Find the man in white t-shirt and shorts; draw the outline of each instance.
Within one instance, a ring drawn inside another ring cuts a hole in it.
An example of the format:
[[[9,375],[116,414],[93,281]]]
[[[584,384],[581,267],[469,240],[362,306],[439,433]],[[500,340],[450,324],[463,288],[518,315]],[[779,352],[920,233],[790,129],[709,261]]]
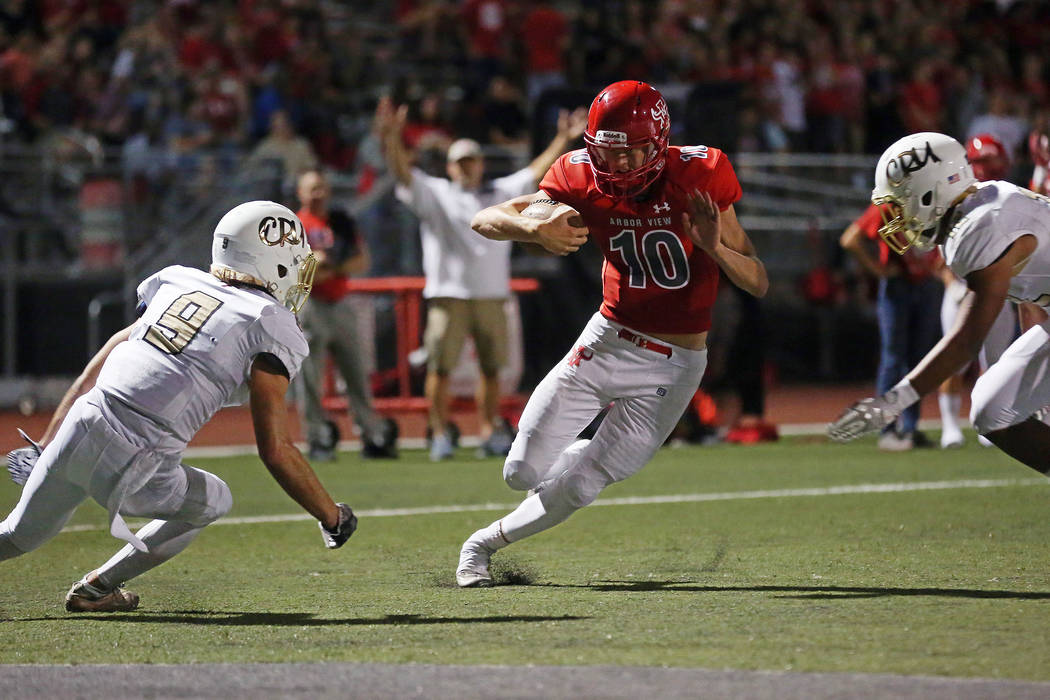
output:
[[[547,148],[523,169],[492,181],[484,181],[485,163],[481,145],[470,139],[458,139],[449,146],[446,178],[434,177],[413,166],[401,136],[407,111],[384,98],[375,112],[386,160],[398,183],[396,195],[420,220],[427,315],[424,343],[428,358],[425,393],[429,403],[429,424],[432,434],[430,457],[436,462],[452,456],[453,446],[448,431],[451,376],[467,336],[474,338],[481,374],[477,395],[482,456],[506,455],[512,437],[498,426],[499,390],[498,374],[507,357],[507,321],[503,306],[509,294],[511,242],[482,239],[469,226],[476,211],[531,191],[556,158],[581,135],[586,124],[586,110],[559,114],[558,132]]]

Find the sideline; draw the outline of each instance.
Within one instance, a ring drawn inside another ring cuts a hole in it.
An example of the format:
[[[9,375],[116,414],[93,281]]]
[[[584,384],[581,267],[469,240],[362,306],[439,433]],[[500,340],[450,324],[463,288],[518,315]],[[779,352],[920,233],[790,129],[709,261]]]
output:
[[[684,494],[640,497],[600,498],[587,507],[642,505],[778,498],[813,497],[859,494],[911,492],[937,490],[998,488],[1019,486],[1048,485],[1050,481],[1043,477],[1019,479],[971,479],[923,482],[844,485],[825,487]],[[418,516],[461,512],[514,510],[518,503],[481,503],[473,504],[377,509],[355,511],[359,517],[385,517]],[[310,515],[296,514],[268,515],[222,518],[209,526],[256,524],[313,520]],[[84,524],[66,527],[61,532],[82,532],[108,530],[108,526]]]
[[[574,700],[581,698],[648,698],[727,700],[812,700],[816,698],[958,700],[1045,700],[1050,692],[1050,683],[1016,680],[831,672],[756,671],[626,666],[439,666],[431,664],[325,663],[297,664],[250,664],[11,666],[0,668],[0,696],[28,700],[75,697],[182,699],[187,698],[313,700],[318,697],[413,698],[469,700],[508,697]]]
[[[183,454],[188,458],[221,458],[235,456],[255,455],[257,447],[253,444],[243,444],[239,445],[188,447]],[[784,437],[824,435],[828,424],[822,423],[785,423],[777,426],[779,434]],[[400,449],[428,449],[427,439],[401,437],[397,442]],[[360,451],[362,443],[358,440],[343,440],[338,443],[338,451],[352,452]],[[918,426],[922,431],[939,431],[942,423],[937,419],[922,419]],[[460,440],[460,447],[475,448],[481,443],[477,436],[463,435]],[[307,443],[298,443],[299,447],[305,452]]]

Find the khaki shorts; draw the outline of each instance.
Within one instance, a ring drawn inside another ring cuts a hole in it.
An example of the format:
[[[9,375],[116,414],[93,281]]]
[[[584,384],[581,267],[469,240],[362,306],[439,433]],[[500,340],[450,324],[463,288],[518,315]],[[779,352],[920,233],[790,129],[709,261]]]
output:
[[[488,299],[472,300],[441,297],[427,300],[428,308],[424,340],[424,345],[428,354],[428,372],[444,375],[450,374],[458,362],[465,339],[469,334],[474,341],[482,374],[489,377],[495,376],[507,361],[507,323],[504,307],[505,299]]]

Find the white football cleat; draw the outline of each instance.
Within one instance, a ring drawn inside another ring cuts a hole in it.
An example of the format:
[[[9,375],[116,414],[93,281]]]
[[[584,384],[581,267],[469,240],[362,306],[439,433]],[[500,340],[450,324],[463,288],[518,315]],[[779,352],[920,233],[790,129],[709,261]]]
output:
[[[487,547],[473,535],[462,546],[456,577],[457,584],[461,587],[488,587],[494,585],[489,569],[490,560],[494,551]]]
[[[120,587],[105,591],[88,583],[85,578],[73,584],[65,599],[65,609],[69,612],[123,612],[135,610],[139,603],[139,596]]]
[[[910,435],[904,436],[897,435],[893,430],[881,434],[877,441],[877,445],[880,450],[894,452],[907,451],[913,449],[914,445],[913,439]]]
[[[943,429],[940,441],[940,445],[942,449],[960,448],[964,445],[965,441],[964,435],[960,429],[956,428],[954,430],[950,429]]]
[[[454,447],[450,438],[447,434],[443,433],[433,437],[429,454],[431,462],[439,462],[443,460],[452,458],[454,455]]]

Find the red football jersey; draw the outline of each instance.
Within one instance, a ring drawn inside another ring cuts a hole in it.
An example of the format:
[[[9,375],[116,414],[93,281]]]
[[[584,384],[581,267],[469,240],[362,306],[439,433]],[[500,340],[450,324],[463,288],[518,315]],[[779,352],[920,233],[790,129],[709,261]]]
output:
[[[880,262],[884,265],[896,266],[913,282],[920,282],[932,275],[939,265],[940,254],[936,249],[926,252],[921,252],[913,248],[908,250],[902,255],[892,252],[888,246],[878,233],[878,229],[883,225],[882,216],[878,207],[872,203],[854,223],[870,239],[876,241],[878,245]]]
[[[553,199],[568,204],[580,212],[592,238],[603,252],[603,302],[599,311],[610,319],[643,333],[695,333],[709,330],[711,323],[711,309],[717,293],[719,274],[717,263],[691,242],[682,225],[682,214],[688,211],[686,194],[695,189],[709,192],[722,211],[741,198],[741,187],[727,156],[720,150],[703,146],[673,146],[668,149],[665,173],[651,186],[643,199],[612,199],[596,188],[586,149],[564,153],[544,177],[539,187]]]

